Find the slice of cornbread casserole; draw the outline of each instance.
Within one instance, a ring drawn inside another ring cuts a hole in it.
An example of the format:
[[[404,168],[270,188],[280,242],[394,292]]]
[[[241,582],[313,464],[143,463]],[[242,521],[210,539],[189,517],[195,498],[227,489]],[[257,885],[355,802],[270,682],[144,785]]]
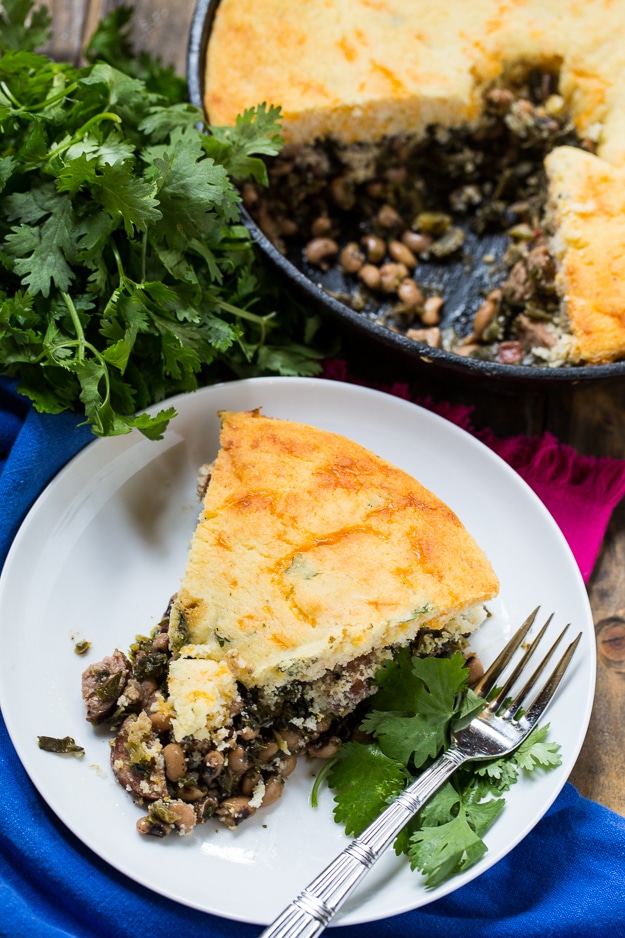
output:
[[[375,672],[402,646],[422,655],[446,655],[466,646],[466,639],[486,618],[484,603],[498,593],[498,580],[488,560],[452,510],[405,472],[344,437],[298,423],[266,417],[257,411],[222,414],[221,448],[205,479],[203,506],[180,587],[155,635],[136,646],[130,659],[118,653],[84,672],[88,719],[113,721],[119,728],[112,750],[112,766],[119,780],[150,812],[139,824],[141,832],[161,835],[173,828],[184,832],[213,815],[231,827],[277,798],[300,753],[328,758],[353,733],[358,705],[373,693]],[[102,712],[102,688],[115,681],[107,713]]]

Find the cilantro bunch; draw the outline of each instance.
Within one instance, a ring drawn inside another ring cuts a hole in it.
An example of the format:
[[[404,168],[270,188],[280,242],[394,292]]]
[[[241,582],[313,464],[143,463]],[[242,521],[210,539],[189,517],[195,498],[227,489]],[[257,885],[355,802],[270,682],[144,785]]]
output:
[[[235,184],[245,180],[267,181],[262,157],[279,151],[279,109],[262,104],[240,115],[234,127],[205,130],[201,112],[185,101],[186,83],[145,54],[133,60],[126,29],[132,11],[120,7],[100,25],[86,54],[91,63],[81,69],[34,52],[47,37],[48,14],[29,0],[4,0],[0,17],[0,372],[19,381],[19,388],[39,410],[53,413],[68,410],[82,412],[98,436],[126,433],[134,426],[151,438],[159,438],[174,412],[171,407],[152,417],[138,411],[173,394],[190,391],[219,377],[268,373],[313,374],[319,370],[318,355],[307,347],[316,322],[303,320],[258,261],[248,230],[239,222],[240,196]]]
[[[404,650],[385,666],[375,678],[380,688],[370,700],[361,728],[372,741],[347,743],[319,777],[316,786],[324,776],[335,793],[335,820],[344,825],[347,835],[358,836],[417,776],[448,745],[451,726],[466,725],[482,708],[485,702],[467,687],[468,673],[463,656],[458,651],[450,658],[419,658]],[[535,728],[512,756],[467,764],[456,771],[400,833],[395,844],[396,854],[407,853],[412,867],[424,873],[426,886],[433,887],[474,865],[488,850],[482,838],[504,808],[503,795],[523,772],[529,773],[539,768],[548,769],[560,764],[559,744],[545,741],[549,726]]]

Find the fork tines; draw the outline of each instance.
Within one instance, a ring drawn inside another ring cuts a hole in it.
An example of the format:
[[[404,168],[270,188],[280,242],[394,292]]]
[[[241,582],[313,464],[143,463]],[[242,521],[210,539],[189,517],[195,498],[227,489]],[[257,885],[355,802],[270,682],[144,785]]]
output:
[[[473,688],[474,692],[488,700],[488,710],[507,719],[515,717],[526,702],[529,692],[534,688],[566,632],[569,627],[568,623],[557,637],[537,667],[511,701],[509,694],[544,636],[553,618],[553,614],[549,615],[545,623],[524,651],[517,664],[501,684],[499,682],[517,650],[521,646],[535,621],[540,608],[538,606],[528,617]],[[552,697],[564,674],[581,638],[581,631],[566,649],[535,699],[524,711],[523,718],[533,725],[537,721]]]

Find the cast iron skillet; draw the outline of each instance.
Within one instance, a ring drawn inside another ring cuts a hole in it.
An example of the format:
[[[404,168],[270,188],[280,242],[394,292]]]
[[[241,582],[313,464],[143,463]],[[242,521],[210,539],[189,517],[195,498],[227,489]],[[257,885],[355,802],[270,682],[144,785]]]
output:
[[[347,292],[349,288],[338,269],[324,274],[308,266],[299,255],[283,256],[263,233],[243,207],[241,217],[261,251],[299,293],[316,309],[332,318],[343,333],[351,332],[417,366],[428,367],[440,377],[446,372],[451,376],[482,381],[525,386],[527,390],[548,385],[602,380],[625,375],[625,361],[606,364],[555,368],[521,365],[508,365],[463,357],[441,349],[431,348],[393,332],[362,313],[358,313],[326,292],[321,285],[334,292]],[[425,275],[445,289],[445,311],[443,326],[453,323],[461,334],[468,333],[472,312],[481,304],[489,268],[479,261],[485,253],[501,258],[508,242],[503,235],[478,236],[466,231],[465,249],[474,262],[470,275],[462,261],[424,271]],[[190,101],[203,110],[203,89],[208,42],[219,0],[197,0],[190,32],[187,60],[187,75]]]

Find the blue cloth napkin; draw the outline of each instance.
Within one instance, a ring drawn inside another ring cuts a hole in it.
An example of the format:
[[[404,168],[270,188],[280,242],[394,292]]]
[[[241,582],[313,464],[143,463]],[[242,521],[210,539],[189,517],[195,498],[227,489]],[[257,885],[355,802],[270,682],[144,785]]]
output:
[[[429,938],[524,938],[625,936],[625,818],[580,796],[572,785],[567,784],[545,817],[510,854],[471,883],[419,910],[370,924],[340,928],[343,938]],[[173,934],[190,938],[253,938],[261,928],[210,916],[172,902],[133,882],[104,863],[70,833],[48,808],[22,768],[0,718],[0,774],[4,804],[0,813],[0,937],[9,938],[170,938]],[[8,382],[0,382],[0,567],[23,517],[41,490],[65,462],[90,441],[91,433],[74,415],[40,415],[33,411]]]

